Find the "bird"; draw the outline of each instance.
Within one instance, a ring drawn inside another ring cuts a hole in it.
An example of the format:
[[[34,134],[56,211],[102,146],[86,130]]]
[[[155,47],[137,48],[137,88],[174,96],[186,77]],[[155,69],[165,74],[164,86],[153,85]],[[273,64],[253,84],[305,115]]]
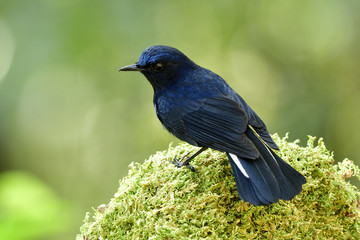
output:
[[[226,153],[230,163],[235,180],[239,197],[244,201],[257,206],[265,206],[277,202],[281,199],[290,200],[302,191],[302,185],[306,183],[306,178],[275,153],[279,148],[270,135],[265,124],[255,112],[238,93],[233,90],[224,79],[215,73],[198,65],[179,50],[173,47],[161,45],[155,45],[145,49],[136,63],[120,68],[119,71],[136,71],[142,73],[150,83],[154,91],[153,102],[157,117],[166,130],[179,139],[200,148],[196,153],[189,157],[184,157],[178,161],[175,157],[174,162],[177,167],[185,166],[197,172],[195,168],[189,164],[191,160],[208,148]]]

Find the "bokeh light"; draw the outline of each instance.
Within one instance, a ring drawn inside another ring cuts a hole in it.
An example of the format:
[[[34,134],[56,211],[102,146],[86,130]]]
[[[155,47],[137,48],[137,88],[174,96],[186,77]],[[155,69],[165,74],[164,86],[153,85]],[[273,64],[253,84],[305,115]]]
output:
[[[171,142],[178,143],[176,139],[165,131],[157,119],[153,107],[151,86],[141,74],[118,72],[120,67],[136,62],[142,51],[151,45],[162,44],[178,48],[194,61],[220,75],[241,95],[266,123],[271,134],[277,132],[282,136],[289,131],[291,140],[300,139],[304,145],[308,135],[323,137],[328,148],[334,151],[335,159],[349,158],[359,165],[360,154],[358,133],[360,129],[360,80],[360,27],[360,1],[315,0],[311,1],[188,1],[148,1],[112,0],[104,2],[79,0],[73,1],[16,0],[0,2],[0,186],[17,189],[18,181],[6,181],[1,177],[14,172],[14,177],[27,182],[35,188],[47,189],[40,194],[49,194],[54,210],[47,233],[35,231],[33,238],[52,239],[72,239],[78,231],[86,212],[110,199],[118,186],[118,180],[127,174],[129,164],[134,161],[141,162],[157,151],[166,149]],[[62,210],[64,206],[70,210],[65,212],[69,218],[58,227],[54,222],[57,216],[63,219]],[[0,214],[0,230],[6,220],[8,216]],[[4,211],[6,205],[0,203],[0,212]],[[28,239],[25,234],[16,239]],[[22,189],[14,192],[21,196]]]

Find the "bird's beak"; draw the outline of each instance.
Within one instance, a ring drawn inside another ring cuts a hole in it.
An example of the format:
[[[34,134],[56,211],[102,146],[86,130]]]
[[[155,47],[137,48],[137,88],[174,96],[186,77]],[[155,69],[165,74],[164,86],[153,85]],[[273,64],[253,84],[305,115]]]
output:
[[[131,64],[133,65],[130,65],[120,68],[119,71],[140,71],[143,69],[141,68],[135,64]]]

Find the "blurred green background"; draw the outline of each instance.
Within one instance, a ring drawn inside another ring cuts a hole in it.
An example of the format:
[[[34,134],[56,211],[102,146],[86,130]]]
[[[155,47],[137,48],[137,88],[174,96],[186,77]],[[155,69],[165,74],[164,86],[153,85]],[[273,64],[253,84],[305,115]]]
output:
[[[222,76],[249,104],[265,121],[271,133],[277,132],[282,135],[289,131],[291,140],[301,139],[304,144],[308,134],[324,138],[328,148],[335,152],[335,159],[349,158],[360,164],[360,122],[360,84],[360,1],[313,0],[309,1],[168,1],[162,0],[152,1],[38,0],[0,0],[0,239],[72,239],[78,232],[86,211],[110,200],[118,186],[118,180],[127,174],[129,162],[141,162],[156,151],[166,149],[170,142],[178,142],[164,130],[156,118],[152,103],[152,88],[141,74],[118,73],[119,68],[137,61],[140,54],[146,47],[157,44],[169,45],[178,48],[200,65],[210,69]]]

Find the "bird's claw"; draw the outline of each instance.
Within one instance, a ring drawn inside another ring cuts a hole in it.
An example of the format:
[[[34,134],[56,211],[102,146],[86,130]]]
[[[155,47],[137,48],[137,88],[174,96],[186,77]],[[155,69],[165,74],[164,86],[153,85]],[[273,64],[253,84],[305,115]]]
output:
[[[196,169],[196,168],[190,165],[184,165],[191,170],[193,172],[195,172],[199,177],[199,173]]]
[[[173,161],[169,161],[172,163],[177,167],[179,168],[182,167],[181,162],[177,160],[176,156],[175,158],[174,156]]]
[[[176,156],[175,158],[174,156],[173,161],[169,161],[172,163],[178,168],[180,168],[184,166],[185,166],[191,170],[192,172],[196,172],[197,174],[198,175],[199,175],[198,171],[195,169],[196,168],[192,166],[187,163],[186,162],[186,161],[181,161],[177,160]],[[189,153],[187,154],[180,159],[183,160]],[[183,163],[185,162],[185,164]]]

